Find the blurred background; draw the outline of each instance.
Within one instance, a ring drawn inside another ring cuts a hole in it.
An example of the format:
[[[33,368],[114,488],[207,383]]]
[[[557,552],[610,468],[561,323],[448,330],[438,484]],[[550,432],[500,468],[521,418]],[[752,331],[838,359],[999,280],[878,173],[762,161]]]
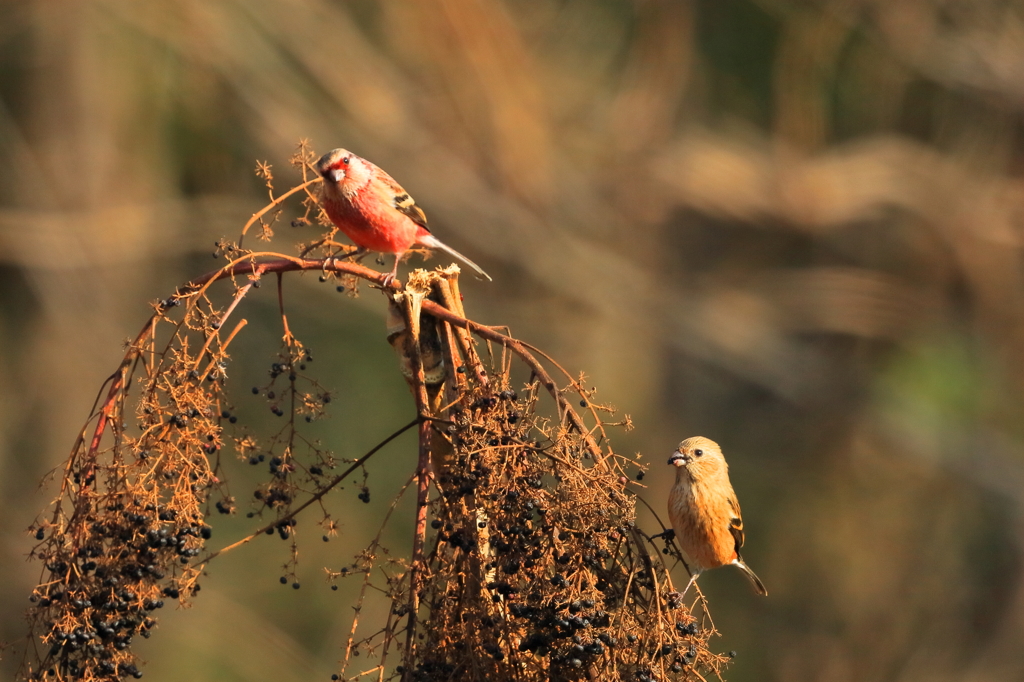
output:
[[[41,568],[25,561],[33,543],[25,530],[57,491],[38,482],[67,455],[100,387],[149,313],[148,303],[214,266],[213,241],[234,236],[267,196],[253,172],[257,159],[274,165],[279,190],[296,180],[286,160],[302,137],[321,152],[341,145],[389,170],[427,211],[436,234],[486,267],[495,283],[463,282],[469,314],[544,348],[571,371],[585,371],[601,398],[631,415],[637,428],[613,443],[650,461],[644,497],[662,511],[670,482],[665,457],[683,437],[702,434],[722,443],[749,532],[745,556],[770,589],[767,600],[755,597],[737,571],[712,572],[701,580],[721,635],[712,646],[739,652],[726,679],[782,681],[1020,680],[1024,675],[1022,561],[1024,486],[1024,5],[1004,0],[149,0],[0,1],[0,582],[0,640],[17,644],[24,633],[23,609]],[[415,464],[411,440],[402,440],[370,468],[371,504],[361,504],[353,487],[333,496],[341,535],[325,545],[311,519],[300,550],[299,591],[278,584],[288,545],[268,537],[215,561],[192,610],[165,609],[157,635],[140,647],[148,680],[329,679],[349,627],[354,584],[329,592],[321,569],[345,565],[376,530],[377,519]],[[412,417],[413,408],[384,336],[384,302],[371,290],[354,300],[309,277],[292,277],[286,288],[292,329],[315,351],[320,379],[339,396],[318,434],[340,456],[356,457]],[[248,389],[264,382],[281,333],[270,286],[242,306],[250,323],[232,366],[238,410],[255,420],[274,419]],[[287,213],[268,248],[288,252],[317,232],[289,226]],[[214,546],[240,537],[253,523],[240,516],[214,519]],[[398,551],[412,531],[403,516],[387,533]],[[237,493],[245,512],[252,474],[238,464]],[[9,680],[20,658],[7,649],[0,671]]]

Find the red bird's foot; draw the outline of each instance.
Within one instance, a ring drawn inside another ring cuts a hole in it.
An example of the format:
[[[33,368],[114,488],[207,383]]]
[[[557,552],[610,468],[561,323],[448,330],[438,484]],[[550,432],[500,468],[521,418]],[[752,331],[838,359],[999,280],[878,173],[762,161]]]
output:
[[[395,263],[393,268],[391,272],[386,275],[384,280],[383,285],[386,288],[390,287],[392,283],[396,280],[399,263],[403,254],[400,253],[395,255]]]

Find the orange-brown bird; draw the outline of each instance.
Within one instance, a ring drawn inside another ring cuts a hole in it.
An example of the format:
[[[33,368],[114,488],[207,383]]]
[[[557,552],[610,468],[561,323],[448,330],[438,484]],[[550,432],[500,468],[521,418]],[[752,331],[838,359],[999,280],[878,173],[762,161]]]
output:
[[[360,248],[352,255],[358,256],[369,250],[395,255],[395,266],[385,279],[386,285],[395,279],[399,262],[406,251],[416,244],[444,251],[465,263],[482,279],[492,279],[476,263],[430,234],[425,215],[412,198],[391,176],[372,163],[344,149],[338,148],[326,153],[315,164],[316,172],[323,178],[322,205],[332,222]]]
[[[744,543],[743,524],[739,505],[728,475],[728,466],[718,444],[707,438],[698,436],[683,440],[667,462],[676,467],[676,480],[669,496],[668,511],[674,534],[691,577],[683,593],[687,591],[701,573],[707,570],[730,564],[739,568],[749,579],[757,593],[766,596],[767,591],[762,582],[742,559],[739,552]]]

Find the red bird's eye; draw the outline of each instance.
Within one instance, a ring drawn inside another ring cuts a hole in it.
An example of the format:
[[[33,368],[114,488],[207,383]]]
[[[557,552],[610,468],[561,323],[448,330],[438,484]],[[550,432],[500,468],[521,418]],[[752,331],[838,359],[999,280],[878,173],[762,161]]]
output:
[[[350,158],[351,157],[344,157],[341,161],[342,163],[346,165],[349,164]]]

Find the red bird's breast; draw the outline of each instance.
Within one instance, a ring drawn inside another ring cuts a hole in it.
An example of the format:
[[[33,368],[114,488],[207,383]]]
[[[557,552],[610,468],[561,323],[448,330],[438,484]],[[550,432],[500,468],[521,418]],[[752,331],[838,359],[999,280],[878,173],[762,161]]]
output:
[[[333,192],[324,198],[324,208],[332,221],[357,245],[372,251],[395,254],[404,252],[416,242],[420,232],[426,232],[423,228],[408,217],[391,206],[379,201],[369,187],[365,187],[349,197]]]

